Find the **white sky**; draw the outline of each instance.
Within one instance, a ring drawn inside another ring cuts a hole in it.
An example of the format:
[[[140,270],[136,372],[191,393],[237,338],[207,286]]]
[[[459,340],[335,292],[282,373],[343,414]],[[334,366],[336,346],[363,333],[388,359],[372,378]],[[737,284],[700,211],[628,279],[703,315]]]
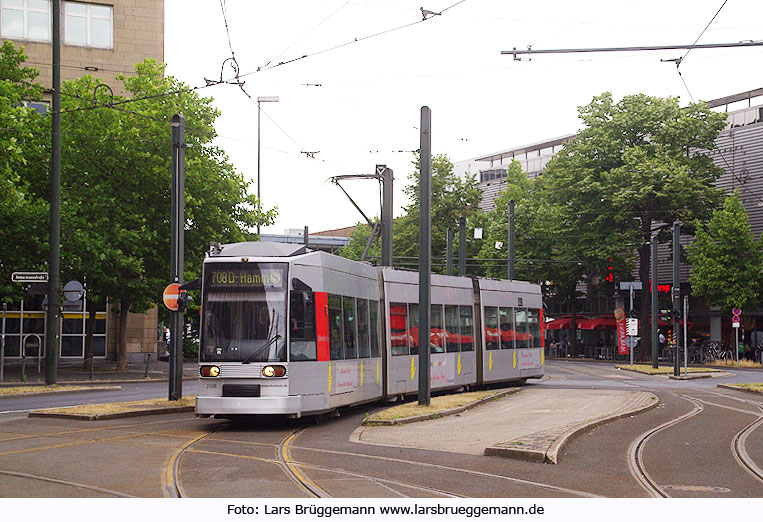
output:
[[[458,0],[282,0],[278,1],[226,0],[231,42],[242,74],[307,54],[307,58],[244,77],[250,96],[280,96],[279,103],[262,103],[262,109],[285,133],[262,114],[261,191],[264,206],[280,208],[277,222],[262,232],[277,233],[309,225],[311,232],[352,225],[362,218],[338,188],[326,181],[330,176],[373,172],[375,164],[385,164],[396,172],[395,216],[406,202],[402,190],[412,169],[410,151],[419,148],[420,107],[427,105],[432,109],[432,151],[447,154],[454,162],[578,131],[577,108],[606,90],[618,97],[641,92],[657,96],[680,96],[682,104],[691,101],[674,65],[659,60],[681,57],[686,51],[545,55],[534,55],[532,61],[517,62],[499,52],[532,45],[534,49],[685,44],[693,44],[724,0],[513,1],[467,0],[428,21],[313,56],[326,49],[422,19],[419,7],[438,12],[454,4]],[[220,66],[230,54],[219,0],[165,0],[165,57],[169,73],[194,86],[220,77]],[[707,100],[763,87],[762,47],[743,49],[692,50],[679,68],[695,100]],[[201,90],[202,95],[213,96],[222,115],[218,120],[219,145],[227,151],[235,167],[251,180],[257,177],[257,107],[237,87],[225,85]],[[763,39],[763,1],[729,0],[698,43],[722,43]],[[379,189],[374,181],[354,181],[343,184],[370,217],[379,214]],[[315,160],[306,158],[302,151],[320,151]]]

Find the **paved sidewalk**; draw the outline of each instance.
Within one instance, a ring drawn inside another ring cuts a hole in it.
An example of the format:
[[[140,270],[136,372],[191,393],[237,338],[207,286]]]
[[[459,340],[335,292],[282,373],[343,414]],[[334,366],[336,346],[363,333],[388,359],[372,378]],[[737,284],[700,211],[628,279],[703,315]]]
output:
[[[576,390],[574,394],[564,390],[524,388],[521,392],[493,401],[456,415],[398,426],[363,426],[354,431],[351,440],[355,442],[400,447],[407,447],[479,455],[493,455],[556,463],[561,449],[575,436],[602,423],[646,410],[657,405],[658,399],[650,392],[600,390]]]

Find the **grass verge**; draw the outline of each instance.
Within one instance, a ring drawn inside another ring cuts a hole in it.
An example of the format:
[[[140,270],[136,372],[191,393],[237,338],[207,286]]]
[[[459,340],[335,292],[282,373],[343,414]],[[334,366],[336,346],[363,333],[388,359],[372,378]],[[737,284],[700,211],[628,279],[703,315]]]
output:
[[[744,359],[740,359],[738,366],[734,359],[718,359],[709,364],[716,366],[732,367],[751,368],[759,368],[763,367],[761,363]]]
[[[763,394],[763,383],[735,383],[733,384],[727,384],[727,386],[738,388],[748,391],[751,391],[757,393]]]
[[[170,401],[166,398],[114,403],[88,404],[70,407],[39,410],[40,413],[55,414],[96,415],[101,415],[134,412],[150,409],[172,408],[176,407],[193,406],[195,403],[195,396],[186,396],[177,401]]]
[[[674,366],[661,366],[655,369],[650,365],[643,364],[645,365],[618,365],[616,368],[629,371],[651,375],[672,375],[674,370]],[[688,367],[688,373],[698,373],[721,372],[724,370],[709,368],[704,368]],[[683,373],[683,367],[681,367],[681,373]]]
[[[392,421],[410,417],[423,416],[434,418],[446,411],[461,407],[489,398],[505,391],[506,390],[488,390],[484,391],[471,392],[438,396],[431,398],[429,407],[420,405],[416,402],[410,402],[398,405],[378,412],[368,417],[365,422],[367,424],[372,424],[379,421]]]
[[[16,395],[34,393],[63,392],[77,390],[81,390],[83,386],[74,386],[44,385],[38,386],[24,386],[4,387],[0,387],[0,396],[9,395]]]

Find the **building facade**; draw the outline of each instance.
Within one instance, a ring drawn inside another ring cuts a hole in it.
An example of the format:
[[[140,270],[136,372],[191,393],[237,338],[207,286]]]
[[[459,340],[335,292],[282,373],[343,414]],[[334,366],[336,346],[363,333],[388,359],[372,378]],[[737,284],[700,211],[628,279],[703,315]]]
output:
[[[134,64],[148,57],[164,62],[164,0],[88,0],[87,2],[61,1],[61,81],[92,75],[110,87],[116,95],[127,95],[117,77],[134,73]],[[50,0],[0,0],[0,37],[24,48],[27,58],[26,65],[35,67],[40,73],[37,79],[45,88],[44,100],[50,102],[52,81],[52,4]],[[5,341],[4,357],[11,363],[25,357],[34,363],[40,356],[46,334],[44,295],[30,295],[22,302],[8,304],[6,313],[0,313]],[[86,295],[81,301],[64,302],[60,324],[61,343],[59,354],[62,361],[75,361],[84,357],[84,342],[88,324]],[[158,312],[156,308],[145,314],[130,314],[127,327],[128,357],[143,359],[145,353],[157,353],[161,337],[157,322]],[[111,359],[115,357],[119,317],[103,306],[97,312],[94,327],[93,356],[97,359]]]
[[[723,168],[724,172],[714,185],[728,193],[738,192],[746,210],[753,234],[760,236],[763,232],[763,88],[711,100],[708,104],[711,109],[728,113],[728,123],[716,140],[717,148],[709,153],[715,164]],[[495,208],[494,201],[506,185],[507,166],[516,159],[531,179],[540,176],[551,158],[563,148],[564,144],[574,138],[574,133],[536,143],[504,150],[455,163],[456,173],[477,174],[482,195],[479,209],[488,212]],[[733,340],[730,311],[713,310],[702,300],[690,296],[689,304],[692,327],[689,337],[698,340]],[[670,245],[661,245],[658,252],[658,296],[661,309],[669,308],[673,267],[670,258]],[[593,316],[611,314],[615,304],[613,296],[589,296],[580,312]],[[763,316],[759,313],[744,317],[743,331],[746,340],[759,331],[763,332]],[[682,263],[680,273],[681,295],[690,295],[689,266]],[[634,308],[638,311],[641,292],[636,292]],[[548,311],[557,315],[565,314],[565,309]],[[687,246],[692,238],[682,237],[682,245]],[[591,342],[598,342],[599,337],[591,336]],[[626,308],[631,305],[626,295]],[[633,280],[637,280],[637,274],[633,273]]]

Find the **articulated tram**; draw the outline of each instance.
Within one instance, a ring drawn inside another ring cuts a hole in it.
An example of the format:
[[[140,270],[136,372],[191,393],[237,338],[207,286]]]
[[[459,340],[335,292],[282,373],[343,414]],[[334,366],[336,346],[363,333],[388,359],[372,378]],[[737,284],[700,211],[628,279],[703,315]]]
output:
[[[281,415],[296,417],[325,413],[346,406],[418,393],[418,273],[369,265],[300,246],[257,242],[228,244],[207,255],[203,265],[199,366],[200,378],[195,410],[198,416]],[[430,380],[433,391],[538,378],[544,373],[541,287],[525,282],[431,275]]]

